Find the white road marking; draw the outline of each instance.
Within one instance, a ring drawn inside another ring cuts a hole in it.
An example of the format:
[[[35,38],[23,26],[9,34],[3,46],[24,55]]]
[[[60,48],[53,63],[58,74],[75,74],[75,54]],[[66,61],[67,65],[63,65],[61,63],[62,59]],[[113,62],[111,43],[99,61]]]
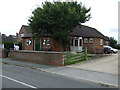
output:
[[[25,83],[11,78],[0,74],[0,76],[8,79],[21,84],[27,86],[31,88],[33,88],[37,89],[38,88],[31,85]]]

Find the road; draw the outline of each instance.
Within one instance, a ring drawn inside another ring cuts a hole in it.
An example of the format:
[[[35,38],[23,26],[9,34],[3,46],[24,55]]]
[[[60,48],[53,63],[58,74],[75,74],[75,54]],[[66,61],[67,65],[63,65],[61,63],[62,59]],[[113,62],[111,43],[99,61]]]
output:
[[[41,71],[38,71],[36,70],[23,67],[16,66],[12,65],[3,64],[2,67],[2,74],[0,74],[0,77],[2,77],[2,88],[107,88],[105,87],[100,85],[86,80],[82,80],[69,77],[55,74],[50,73]]]

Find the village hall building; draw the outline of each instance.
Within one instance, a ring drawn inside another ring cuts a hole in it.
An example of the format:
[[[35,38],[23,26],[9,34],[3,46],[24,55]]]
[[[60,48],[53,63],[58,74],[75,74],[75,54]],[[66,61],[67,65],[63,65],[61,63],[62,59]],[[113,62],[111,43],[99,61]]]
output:
[[[94,28],[88,26],[82,25],[80,26],[78,26],[73,29],[73,33],[72,31],[69,36],[70,38],[70,43],[66,49],[63,51],[79,52],[83,51],[85,48],[85,47],[89,50],[94,53],[103,53],[103,46],[105,45],[109,45],[110,43],[110,42],[108,37],[103,35],[103,34]],[[17,41],[22,41],[22,50],[26,50],[43,51],[61,51],[60,46],[58,42],[48,37],[41,37],[38,39],[36,39],[32,37],[32,33],[30,31],[30,27],[25,25],[22,25],[21,29],[20,30],[18,34],[17,32]]]

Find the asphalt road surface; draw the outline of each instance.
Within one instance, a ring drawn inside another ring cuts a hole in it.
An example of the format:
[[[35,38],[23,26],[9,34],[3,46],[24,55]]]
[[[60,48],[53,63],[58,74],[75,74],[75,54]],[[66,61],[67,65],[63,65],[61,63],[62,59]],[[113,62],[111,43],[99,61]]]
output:
[[[2,77],[2,88],[107,88],[104,86],[102,86],[98,84],[88,81],[77,79],[65,76],[49,73],[41,71],[39,71],[35,70],[22,67],[15,66],[11,65],[3,64],[2,67],[2,74],[0,74],[0,77]]]

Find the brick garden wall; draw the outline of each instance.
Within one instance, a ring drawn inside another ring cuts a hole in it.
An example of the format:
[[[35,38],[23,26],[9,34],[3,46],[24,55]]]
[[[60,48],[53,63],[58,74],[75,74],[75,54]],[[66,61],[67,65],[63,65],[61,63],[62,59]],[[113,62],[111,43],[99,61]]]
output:
[[[6,49],[0,49],[0,58],[4,58],[8,56],[7,55]]]
[[[59,52],[54,52],[40,51],[26,51],[20,50],[22,51],[11,51],[10,54],[10,58],[17,60],[27,61],[41,64],[54,65],[60,66],[64,65],[63,61],[64,63],[63,57],[63,53]]]

